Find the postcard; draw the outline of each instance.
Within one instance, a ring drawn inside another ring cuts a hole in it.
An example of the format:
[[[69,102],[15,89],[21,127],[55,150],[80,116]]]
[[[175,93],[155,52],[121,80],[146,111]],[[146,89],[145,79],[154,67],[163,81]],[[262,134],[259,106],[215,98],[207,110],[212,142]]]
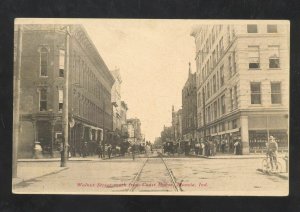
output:
[[[289,97],[290,22],[283,20],[227,20],[151,19],[53,19],[17,18],[14,27],[14,55],[13,164],[12,192],[18,194],[144,195],[255,196],[287,196],[289,192]]]

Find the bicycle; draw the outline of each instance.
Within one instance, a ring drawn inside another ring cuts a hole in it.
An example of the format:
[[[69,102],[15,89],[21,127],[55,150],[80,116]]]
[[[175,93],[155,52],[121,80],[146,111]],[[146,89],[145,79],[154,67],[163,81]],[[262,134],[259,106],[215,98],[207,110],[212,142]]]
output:
[[[273,170],[272,168],[271,159],[269,154],[267,152],[266,156],[268,156],[262,160],[262,169],[263,171],[268,173],[273,172],[274,174],[274,172],[278,173],[282,172],[282,166],[280,162],[277,161],[279,160],[274,161],[273,159]]]

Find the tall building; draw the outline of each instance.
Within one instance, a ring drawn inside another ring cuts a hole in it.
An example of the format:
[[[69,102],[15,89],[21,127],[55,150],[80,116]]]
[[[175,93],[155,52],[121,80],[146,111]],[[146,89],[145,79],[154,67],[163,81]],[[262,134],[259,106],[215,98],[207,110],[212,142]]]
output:
[[[121,85],[122,81],[119,68],[114,70],[111,70],[112,75],[114,76],[115,82],[112,88],[111,93],[111,100],[113,107],[113,129],[114,131],[118,130],[121,131]]]
[[[180,142],[180,141],[182,138],[182,109],[180,109],[177,111],[174,110],[174,105],[172,108],[172,122],[173,140],[176,142]]]
[[[196,73],[191,73],[191,65],[189,62],[189,67],[188,78],[182,90],[182,135],[184,140],[187,141],[195,141],[197,132],[197,101],[196,80]]]
[[[165,125],[162,132],[161,130],[161,140],[163,145],[168,142],[173,142],[174,132],[173,127],[171,126],[167,127]]]
[[[35,141],[39,141],[42,147],[44,157],[59,155],[59,147],[62,136],[62,112],[64,104],[64,100],[65,70],[66,33],[69,34],[69,85],[68,89],[69,97],[68,105],[69,117],[69,140],[70,150],[73,155],[80,153],[83,142],[101,142],[105,140],[106,132],[112,130],[112,118],[111,89],[114,83],[114,78],[110,72],[84,28],[80,25],[70,25],[68,33],[64,25],[22,25],[21,81],[20,118],[21,129],[19,145],[19,158],[27,158],[32,157],[32,149]]]
[[[134,130],[134,139],[135,143],[141,144],[140,143],[142,142],[143,136],[142,138],[141,127],[141,123],[139,119],[137,118],[130,118],[132,119],[127,119],[127,123],[128,125],[132,125]]]
[[[244,155],[255,151],[260,148],[264,148],[269,135],[273,135],[277,140],[279,148],[286,148],[288,141],[289,73],[289,25],[285,23],[273,21],[268,23],[264,22],[257,22],[235,25],[231,24],[217,25],[202,25],[195,27],[190,34],[195,38],[196,51],[197,81],[197,106],[198,138],[202,140],[208,137],[213,140],[219,140],[224,139],[228,141],[231,147],[235,138],[241,138]]]
[[[121,125],[122,126],[127,123],[127,115],[128,107],[126,103],[124,102],[126,101],[121,101],[120,112],[120,117],[121,115],[120,119]]]

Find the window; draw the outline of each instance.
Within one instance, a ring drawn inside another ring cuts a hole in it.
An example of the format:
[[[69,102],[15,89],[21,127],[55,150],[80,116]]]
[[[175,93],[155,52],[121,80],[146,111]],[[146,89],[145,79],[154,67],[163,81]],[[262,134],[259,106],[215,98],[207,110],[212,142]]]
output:
[[[232,70],[233,74],[233,76],[236,72],[236,68],[235,55],[235,51],[234,49],[232,56],[233,72]]]
[[[40,76],[47,76],[48,64],[48,49],[44,47],[40,49]]]
[[[237,89],[237,85],[235,85],[234,88],[234,99],[235,101],[234,102],[235,108],[238,108],[238,100]]]
[[[224,67],[223,64],[220,68],[220,86],[221,88],[224,84],[224,69],[223,71]]]
[[[237,127],[237,120],[235,119],[233,120],[232,121],[232,129],[238,128]]]
[[[274,104],[281,104],[281,83],[279,82],[271,82],[271,103]]]
[[[257,33],[257,25],[255,24],[248,24],[247,27],[247,32],[250,33]]]
[[[213,68],[216,64],[216,51],[214,50],[212,54],[212,59],[213,57],[212,61],[213,59]]]
[[[216,82],[218,90],[220,86],[219,83],[219,71],[217,71],[217,77]]]
[[[59,102],[58,100],[59,104],[59,106],[58,104],[59,108],[59,112],[62,112],[63,108],[63,90],[59,90],[58,93],[59,91]]]
[[[65,61],[65,51],[63,50],[59,50],[59,77],[64,77],[64,73]]]
[[[248,47],[249,51],[248,53],[249,61],[249,69],[255,69],[260,68],[259,53],[259,47],[257,46],[250,46]]]
[[[225,114],[226,110],[225,105],[225,96],[224,94],[221,98],[221,111],[222,115]]]
[[[251,104],[261,104],[261,83],[259,82],[254,82],[250,84],[251,88]]]
[[[207,110],[207,119],[209,123],[211,119],[210,118],[211,113],[210,112],[210,105]]]
[[[223,123],[225,122],[221,123],[221,130],[224,131],[225,131],[225,123]]]
[[[211,97],[210,96],[210,85],[208,81],[207,86],[207,98]]]
[[[277,33],[277,25],[267,25],[267,32],[270,33]]]
[[[216,75],[214,75],[213,78],[213,93],[217,92],[216,91]]]
[[[232,75],[232,67],[231,60],[231,56],[228,57],[229,71],[229,77],[233,76]]]
[[[40,111],[47,111],[47,90],[46,88],[42,88],[41,90],[40,88],[40,94],[39,92],[40,96],[39,98],[40,100]]]
[[[279,46],[269,46],[269,68],[279,68],[280,66],[279,51]]]
[[[231,107],[230,107],[232,111],[233,109],[233,96],[232,87],[230,90],[230,103]]]
[[[215,101],[214,104],[214,119],[217,119],[217,101]]]
[[[223,40],[223,36],[219,42],[220,51],[220,55],[222,55],[224,51]]]

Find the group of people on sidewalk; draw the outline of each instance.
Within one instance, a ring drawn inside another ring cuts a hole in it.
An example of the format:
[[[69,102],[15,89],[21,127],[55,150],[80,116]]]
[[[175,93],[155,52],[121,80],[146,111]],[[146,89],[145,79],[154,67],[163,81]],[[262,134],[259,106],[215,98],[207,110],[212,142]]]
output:
[[[235,139],[234,141],[228,142],[228,141],[224,139],[222,140],[216,141],[210,140],[206,140],[203,142],[197,142],[193,144],[192,143],[194,142],[190,141],[181,142],[180,145],[174,145],[173,142],[166,142],[163,148],[164,153],[169,154],[173,154],[177,153],[179,154],[184,153],[185,156],[192,155],[197,155],[210,156],[214,156],[218,153],[226,154],[230,154],[241,155],[242,153],[242,143],[240,139]]]
[[[195,155],[211,156],[215,156],[217,153],[218,152],[223,154],[228,153],[232,153],[235,155],[241,155],[242,153],[242,144],[240,140],[238,139],[237,139],[232,143],[228,143],[227,140],[215,141],[208,140],[204,142],[199,143],[201,142],[196,143],[194,148],[195,150]],[[233,153],[232,151],[233,149]]]

